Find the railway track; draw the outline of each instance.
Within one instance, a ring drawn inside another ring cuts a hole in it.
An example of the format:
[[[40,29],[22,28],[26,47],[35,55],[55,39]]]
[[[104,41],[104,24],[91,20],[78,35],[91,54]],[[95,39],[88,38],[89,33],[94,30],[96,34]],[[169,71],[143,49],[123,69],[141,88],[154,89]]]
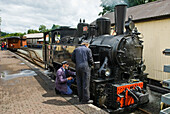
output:
[[[27,60],[32,63],[44,69],[45,67],[43,60],[41,59],[35,51],[28,48],[21,48],[22,51],[25,51],[25,53],[22,52],[18,50],[18,51],[14,53],[16,54]],[[142,108],[137,108],[138,112],[139,110],[141,114],[151,114],[153,113],[149,112],[146,110]],[[75,86],[76,88],[76,85],[72,85]]]
[[[152,114],[152,113],[147,111],[147,110],[141,108],[137,108],[144,114]]]
[[[23,51],[19,51],[19,50],[14,53],[16,54],[27,60],[32,63],[44,69],[45,67],[43,60],[41,59],[35,51],[28,48],[19,48]]]
[[[19,50],[16,52],[15,53],[23,58],[36,65],[39,67],[40,67],[44,69],[45,67],[43,60],[41,59],[35,51],[28,48],[21,48],[22,52],[20,51]],[[140,111],[140,113],[145,114],[151,114],[153,113],[149,112],[146,110],[142,108],[137,108],[138,111]],[[25,52],[24,54],[23,52],[24,50]],[[77,85],[72,85],[75,86]]]

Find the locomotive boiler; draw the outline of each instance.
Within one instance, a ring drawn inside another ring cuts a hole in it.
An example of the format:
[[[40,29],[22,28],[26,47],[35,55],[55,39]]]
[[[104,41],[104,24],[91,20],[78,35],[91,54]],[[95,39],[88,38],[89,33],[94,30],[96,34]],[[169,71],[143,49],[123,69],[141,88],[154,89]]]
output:
[[[68,36],[63,38],[65,42],[59,43],[57,44],[52,42],[48,44],[45,42],[44,54],[46,66],[51,68],[55,70],[60,66],[62,61],[65,60],[69,61],[71,70],[75,70],[75,66],[71,59],[71,55],[74,49],[80,45],[82,41],[86,40],[90,43],[90,47],[89,47],[92,51],[94,61],[94,65],[91,71],[91,75],[90,88],[91,97],[96,105],[102,107],[106,109],[117,111],[130,107],[135,107],[142,104],[147,103],[149,100],[148,93],[144,89],[144,84],[143,80],[146,75],[144,72],[145,66],[143,63],[142,52],[143,54],[143,42],[139,36],[140,34],[132,21],[132,17],[131,15],[125,24],[126,10],[127,5],[123,5],[119,5],[115,6],[115,25],[116,35],[110,35],[110,31],[111,25],[110,19],[102,17],[97,19],[95,25],[89,25],[84,21],[79,23],[77,27],[77,35],[74,37],[70,37]],[[52,39],[56,39],[52,34],[51,37]],[[45,33],[44,38],[48,34],[50,33]],[[124,28],[127,30],[124,32]]]

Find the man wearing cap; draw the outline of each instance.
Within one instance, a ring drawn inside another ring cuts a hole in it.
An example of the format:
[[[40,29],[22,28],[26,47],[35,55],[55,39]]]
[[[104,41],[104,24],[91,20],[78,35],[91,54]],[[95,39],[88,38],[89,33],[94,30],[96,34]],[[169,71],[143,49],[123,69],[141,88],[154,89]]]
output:
[[[93,61],[91,49],[87,48],[89,47],[89,43],[87,41],[83,41],[83,43],[77,48],[73,51],[72,56],[72,60],[76,65],[76,73],[77,87],[79,99],[80,102],[85,103],[91,103],[90,98],[90,93],[89,89],[90,83],[91,67],[93,65]]]
[[[70,77],[70,75],[75,75],[76,73],[69,70],[68,69],[69,65],[67,61],[63,61],[62,63],[62,67],[57,70],[56,81],[55,80],[56,87],[55,89],[56,93],[67,94],[72,94],[72,91],[70,87],[72,82],[74,82],[74,81],[73,77]]]

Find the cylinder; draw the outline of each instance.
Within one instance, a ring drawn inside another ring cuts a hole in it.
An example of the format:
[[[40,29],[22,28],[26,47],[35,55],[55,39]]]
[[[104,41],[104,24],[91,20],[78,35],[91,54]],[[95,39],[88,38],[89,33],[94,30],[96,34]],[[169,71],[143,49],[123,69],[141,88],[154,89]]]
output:
[[[108,34],[110,34],[111,27],[111,23],[110,19],[105,17],[100,17],[102,18],[98,18],[96,21],[97,29],[97,36]]]
[[[127,5],[125,4],[119,4],[121,5],[116,5],[115,8],[114,12],[115,16],[115,26],[116,34],[119,35],[124,34],[124,30],[125,24],[126,13]]]

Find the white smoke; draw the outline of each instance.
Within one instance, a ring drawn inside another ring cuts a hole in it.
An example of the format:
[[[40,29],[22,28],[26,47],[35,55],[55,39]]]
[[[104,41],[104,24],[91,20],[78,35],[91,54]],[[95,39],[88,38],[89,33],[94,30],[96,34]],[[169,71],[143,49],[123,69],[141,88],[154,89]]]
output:
[[[128,0],[101,0],[102,4],[101,2],[101,6],[112,7],[114,7],[119,4],[126,4],[127,6]]]

